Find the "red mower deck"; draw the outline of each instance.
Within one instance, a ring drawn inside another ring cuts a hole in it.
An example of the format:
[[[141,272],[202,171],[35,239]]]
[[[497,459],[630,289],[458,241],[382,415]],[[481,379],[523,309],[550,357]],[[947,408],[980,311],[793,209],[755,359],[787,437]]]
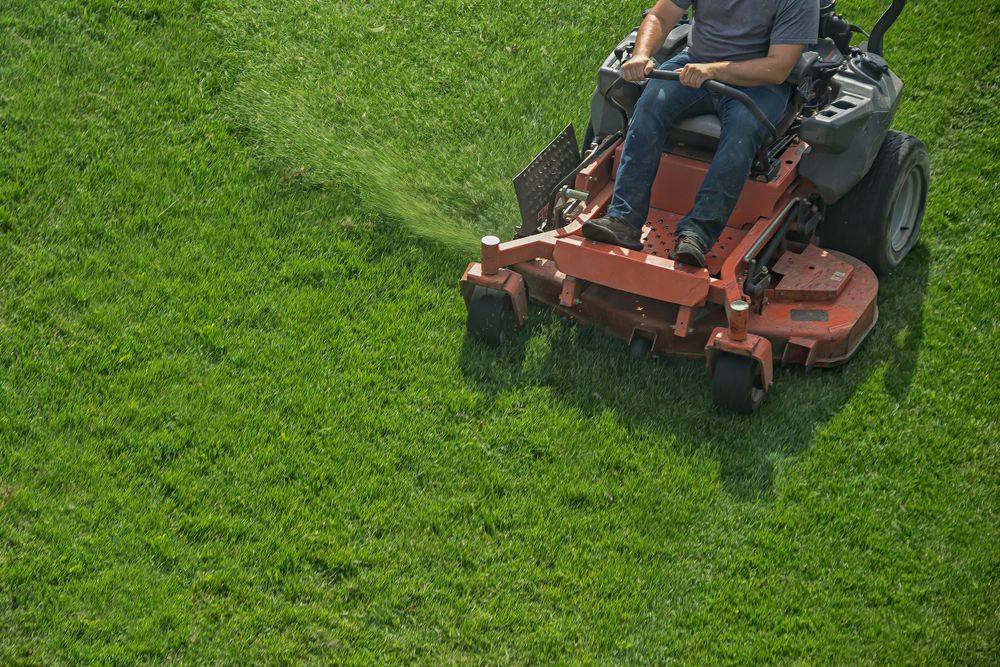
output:
[[[771,384],[773,362],[821,367],[840,364],[852,356],[876,322],[878,281],[873,271],[857,259],[810,245],[784,249],[771,271],[780,277],[756,304],[740,288],[747,271],[747,256],[772,238],[781,215],[798,194],[791,187],[797,161],[806,146],[792,145],[783,156],[780,175],[768,183],[750,181],[718,243],[707,254],[708,269],[686,266],[668,258],[674,243],[673,231],[681,216],[660,206],[683,210],[694,203],[683,198],[672,204],[657,192],[696,192],[707,166],[705,162],[665,153],[653,192],[653,207],[644,230],[644,250],[636,251],[587,240],[581,235],[582,224],[607,208],[613,189],[611,155],[620,156],[621,146],[577,175],[576,189],[592,194],[586,207],[573,222],[562,228],[503,243],[490,236],[483,240],[481,261],[471,263],[460,281],[467,301],[475,284],[508,293],[518,320],[527,319],[527,299],[550,307],[565,316],[595,325],[632,345],[638,337],[647,341],[652,354],[706,358],[710,368],[719,351],[754,357],[760,364],[763,391]]]

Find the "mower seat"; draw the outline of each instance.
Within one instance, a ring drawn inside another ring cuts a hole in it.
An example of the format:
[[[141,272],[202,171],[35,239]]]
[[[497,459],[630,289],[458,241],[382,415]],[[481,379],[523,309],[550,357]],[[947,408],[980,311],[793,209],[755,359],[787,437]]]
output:
[[[721,122],[716,114],[704,114],[679,121],[673,127],[668,136],[669,143],[691,146],[713,151],[717,149],[721,132]],[[809,82],[814,67],[819,59],[819,54],[813,51],[806,51],[799,59],[786,81],[796,87]],[[789,128],[798,112],[798,105],[793,104],[777,128],[780,138]]]
[[[676,122],[670,131],[668,138],[669,142],[702,148],[714,152],[718,146],[721,133],[721,123],[719,117],[715,114],[705,114],[692,117]]]
[[[677,122],[670,130],[666,144],[665,150],[671,153],[674,146],[687,146],[703,149],[714,153],[718,146],[721,134],[721,122],[717,114],[706,114],[688,118]],[[784,117],[777,126],[778,137],[776,141],[780,141],[789,130],[798,114],[799,110],[795,105],[790,105]]]

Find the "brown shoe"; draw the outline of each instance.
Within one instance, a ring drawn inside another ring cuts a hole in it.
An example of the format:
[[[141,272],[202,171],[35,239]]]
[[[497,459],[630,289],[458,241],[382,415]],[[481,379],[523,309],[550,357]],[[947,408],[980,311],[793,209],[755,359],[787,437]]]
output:
[[[641,240],[641,229],[633,226],[616,217],[607,216],[585,222],[582,228],[583,235],[590,240],[606,243],[635,250],[642,250],[644,246]]]
[[[705,255],[706,250],[702,244],[701,240],[696,235],[689,233],[681,233],[678,237],[677,245],[672,256],[675,261],[694,266],[703,267],[707,266]]]

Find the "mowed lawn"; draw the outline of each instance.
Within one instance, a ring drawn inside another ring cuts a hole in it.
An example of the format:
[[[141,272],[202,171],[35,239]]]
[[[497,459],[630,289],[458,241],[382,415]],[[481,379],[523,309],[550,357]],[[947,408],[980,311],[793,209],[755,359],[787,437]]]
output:
[[[881,284],[879,326],[851,364],[829,371],[782,370],[758,417],[720,416],[711,405],[709,373],[697,361],[630,361],[621,343],[538,310],[510,348],[493,352],[466,341],[457,281],[482,232],[512,233],[517,215],[508,180],[569,120],[584,127],[597,64],[640,17],[643,2],[232,0],[9,0],[0,7],[0,664],[265,663],[687,663],[996,664],[1000,659],[1000,79],[997,3],[914,1],[887,39],[887,56],[908,87],[895,127],[922,137],[931,150],[933,184],[921,243],[898,273]],[[882,2],[841,0],[841,13],[870,28]]]

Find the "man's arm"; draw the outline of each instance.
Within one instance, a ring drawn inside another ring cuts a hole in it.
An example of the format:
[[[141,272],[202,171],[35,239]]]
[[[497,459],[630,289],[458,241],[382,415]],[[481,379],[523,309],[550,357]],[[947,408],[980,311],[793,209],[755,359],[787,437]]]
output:
[[[725,83],[742,86],[754,86],[783,83],[791,73],[805,48],[803,44],[772,44],[766,57],[737,62],[727,61],[711,63],[689,64],[679,70],[681,83],[688,86],[698,88],[707,80],[712,79]]]
[[[652,54],[661,48],[667,35],[680,20],[686,11],[672,0],[659,0],[644,19],[639,29],[631,59],[621,67],[621,76],[630,81],[643,81],[654,68],[654,64],[651,58]]]

